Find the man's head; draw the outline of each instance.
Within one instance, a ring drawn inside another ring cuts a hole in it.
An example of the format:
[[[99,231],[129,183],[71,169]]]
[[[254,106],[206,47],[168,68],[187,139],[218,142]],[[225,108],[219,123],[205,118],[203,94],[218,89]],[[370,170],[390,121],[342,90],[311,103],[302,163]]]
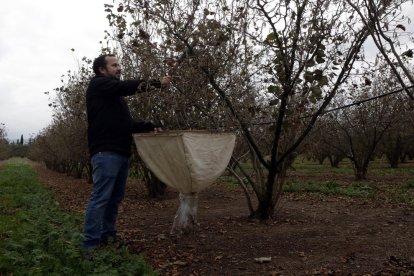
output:
[[[115,55],[109,54],[104,54],[95,59],[93,63],[93,70],[96,75],[102,75],[108,77],[119,79],[120,79],[121,73],[121,67]]]

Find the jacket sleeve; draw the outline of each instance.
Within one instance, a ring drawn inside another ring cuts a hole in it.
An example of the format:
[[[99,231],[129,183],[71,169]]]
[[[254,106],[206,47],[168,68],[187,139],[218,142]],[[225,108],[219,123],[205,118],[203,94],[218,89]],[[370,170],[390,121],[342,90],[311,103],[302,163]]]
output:
[[[138,89],[140,85],[145,81],[141,80],[127,80],[123,81],[112,78],[104,77],[100,77],[94,80],[94,89],[91,89],[90,92],[91,94],[95,93],[99,93],[100,96],[111,97],[119,97],[133,95],[138,92],[143,92]]]

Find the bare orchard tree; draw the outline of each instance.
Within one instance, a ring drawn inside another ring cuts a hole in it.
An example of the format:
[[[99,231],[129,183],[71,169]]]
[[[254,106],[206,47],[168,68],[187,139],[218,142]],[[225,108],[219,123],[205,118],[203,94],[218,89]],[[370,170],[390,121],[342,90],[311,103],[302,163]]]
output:
[[[142,93],[128,99],[132,116],[137,120],[148,120],[162,124],[164,129],[206,129],[210,130],[229,129],[234,125],[226,107],[210,85],[205,75],[194,67],[195,61],[188,57],[185,46],[160,35],[159,30],[159,24],[145,24],[145,18],[149,15],[120,3],[116,6],[117,14],[111,11],[107,14],[111,24],[118,27],[114,32],[112,39],[120,47],[115,49],[121,58],[124,78],[133,78],[150,79],[159,77],[166,74],[172,74],[174,78],[174,85],[169,91],[154,91],[150,93]],[[165,186],[146,168],[144,163],[139,160],[139,156],[134,151],[132,165],[134,170],[144,179],[150,195],[155,196],[162,194]],[[180,68],[172,66],[180,58]],[[132,21],[131,25],[126,23],[128,19]]]
[[[86,107],[84,94],[92,71],[89,67],[91,60],[84,58],[78,72],[68,72],[66,81],[62,75],[62,85],[55,89],[56,96],[49,105],[53,108],[53,117],[52,124],[41,132],[35,139],[34,143],[31,146],[30,157],[39,161],[43,161],[48,168],[80,178],[85,174],[90,174],[90,168],[87,144]]]
[[[333,114],[329,114],[322,117],[316,124],[305,144],[305,155],[309,158],[318,161],[322,165],[325,159],[329,159],[328,160],[332,168],[338,168],[340,163],[346,156],[347,148],[344,144],[341,136],[338,129],[334,127]]]
[[[356,179],[366,179],[369,165],[379,151],[380,142],[387,138],[387,134],[393,131],[392,126],[399,124],[403,118],[400,106],[405,97],[399,94],[395,94],[389,96],[371,100],[359,105],[337,111],[335,118],[335,122],[331,127],[332,131],[337,134],[337,140],[344,150],[344,153],[352,162]],[[358,96],[360,100],[365,100],[391,91],[396,85],[395,78],[391,75],[387,76],[383,70],[375,76],[372,84],[364,87],[364,83],[356,84],[350,89],[350,93]]]
[[[186,47],[180,39],[165,36],[161,31],[165,28],[165,23],[137,6],[140,2],[135,3],[118,1],[118,6],[110,5],[106,7],[116,9],[117,13],[109,9],[108,16],[110,23],[115,29],[112,39],[116,41],[119,48],[115,49],[120,53],[125,78],[136,78],[147,79],[156,78],[166,74],[174,74],[174,87],[168,91],[157,91],[153,93],[144,93],[130,99],[131,113],[138,118],[163,123],[167,128],[176,129],[212,129],[229,128],[231,124],[227,109],[203,73],[195,67],[199,64],[199,60]],[[185,10],[177,10],[177,17],[190,20],[197,15],[200,3],[196,1],[188,7],[191,15],[184,14]],[[208,59],[214,55],[214,47],[204,47],[203,51],[210,52],[205,58],[205,62],[221,64],[225,57],[220,53],[214,58]],[[217,30],[218,22],[214,25],[211,20],[210,27],[214,29],[209,31],[206,26],[204,32]],[[178,56],[181,56],[179,68],[173,66]],[[188,3],[182,3],[183,7]],[[157,3],[146,3],[150,5]]]
[[[340,90],[355,66],[362,58],[362,47],[369,34],[369,30],[345,1],[259,1],[248,0],[240,1],[167,1],[160,0],[136,1],[118,1],[117,13],[128,13],[123,17],[126,21],[138,14],[142,16],[133,23],[144,28],[152,27],[157,30],[153,39],[147,37],[158,50],[174,57],[185,51],[188,57],[176,73],[181,76],[176,81],[173,92],[179,91],[179,87],[186,87],[185,92],[194,94],[191,101],[185,101],[186,106],[176,109],[195,110],[199,105],[213,108],[219,125],[229,129],[238,129],[248,144],[254,169],[253,188],[258,200],[258,206],[252,215],[261,219],[269,219],[274,215],[275,207],[280,197],[287,169],[294,159],[297,151],[321,114]],[[206,120],[204,113],[195,113],[190,123],[199,127],[199,121]],[[384,3],[378,13],[378,17],[396,7]],[[125,30],[125,22],[115,20],[114,25],[121,34]],[[199,85],[189,82],[190,78],[196,78]],[[173,120],[177,113],[171,110]]]
[[[392,125],[385,135],[383,139],[380,144],[380,154],[384,155],[389,163],[391,168],[397,168],[400,163],[405,163],[411,154],[413,148],[414,136],[413,120],[412,119],[413,115],[413,110],[412,106],[413,102],[407,97],[399,96],[399,103],[397,107],[397,111],[400,118],[398,123]]]
[[[407,157],[410,146],[414,140],[414,134],[411,130],[411,128],[407,128],[407,121],[403,120],[397,124],[393,125],[389,131],[384,135],[384,139],[381,141],[380,148],[380,153],[384,154],[391,168],[398,168],[399,164],[405,162]]]

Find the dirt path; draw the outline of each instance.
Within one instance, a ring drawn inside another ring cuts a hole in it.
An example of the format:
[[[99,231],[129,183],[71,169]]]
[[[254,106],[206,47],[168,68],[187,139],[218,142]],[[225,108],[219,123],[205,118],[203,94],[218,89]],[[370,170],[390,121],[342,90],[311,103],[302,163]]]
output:
[[[315,195],[284,194],[276,220],[265,223],[247,219],[247,209],[244,196],[240,190],[221,187],[217,185],[211,187],[200,195],[198,218],[199,226],[196,232],[188,236],[179,238],[170,236],[169,233],[178,204],[177,193],[171,191],[161,200],[151,200],[147,198],[144,187],[136,181],[130,181],[120,212],[118,228],[122,236],[133,241],[130,250],[134,252],[141,252],[161,275],[365,275],[414,275],[414,209],[406,205],[389,204],[353,198]],[[56,196],[61,205],[68,210],[83,213],[91,186],[84,180],[78,180],[47,170],[41,165],[34,163],[40,179]],[[258,263],[254,258],[271,257],[270,262]]]

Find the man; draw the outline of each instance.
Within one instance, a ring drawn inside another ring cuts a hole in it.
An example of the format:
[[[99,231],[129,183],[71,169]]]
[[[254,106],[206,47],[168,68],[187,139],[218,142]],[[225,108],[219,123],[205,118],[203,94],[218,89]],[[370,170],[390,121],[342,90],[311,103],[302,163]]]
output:
[[[117,240],[116,222],[119,204],[123,198],[128,174],[128,159],[131,154],[132,132],[143,132],[158,131],[157,127],[151,123],[139,123],[133,121],[126,103],[123,97],[150,90],[154,88],[160,88],[168,85],[171,80],[170,76],[163,77],[161,81],[127,80],[121,81],[121,68],[117,58],[113,55],[106,54],[100,56],[94,60],[93,65],[94,76],[91,80],[86,92],[86,97],[88,124],[88,143],[92,166],[93,189],[86,209],[84,230],[83,247],[87,250],[95,249],[100,245],[108,243],[108,239]]]

